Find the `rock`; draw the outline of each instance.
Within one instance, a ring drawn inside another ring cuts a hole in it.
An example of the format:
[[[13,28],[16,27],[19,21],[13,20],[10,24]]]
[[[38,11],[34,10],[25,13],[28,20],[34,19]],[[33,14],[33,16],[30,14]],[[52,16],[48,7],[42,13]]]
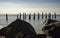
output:
[[[5,36],[0,36],[0,38],[5,38]]]
[[[46,35],[44,34],[38,34],[38,37],[41,38],[46,38]]]
[[[49,19],[44,21],[46,22],[45,25],[47,25],[43,27],[42,30],[47,36],[50,36],[54,38],[60,38],[60,21]]]
[[[48,19],[44,21],[43,24],[47,25],[53,23],[57,22],[57,20]]]
[[[0,35],[2,35],[6,37],[7,38],[37,38],[36,32],[35,31],[31,24],[29,24],[29,23],[19,19],[16,20],[10,24],[6,27],[2,28],[0,31]]]

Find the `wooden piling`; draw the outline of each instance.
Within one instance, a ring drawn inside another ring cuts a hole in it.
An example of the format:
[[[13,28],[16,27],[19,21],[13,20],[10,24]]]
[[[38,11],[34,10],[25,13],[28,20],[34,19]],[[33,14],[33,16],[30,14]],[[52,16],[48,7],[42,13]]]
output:
[[[40,14],[38,12],[38,21],[40,18]]]
[[[35,12],[33,15],[33,19],[35,20]]]
[[[8,14],[6,14],[6,23],[8,20]]]
[[[31,12],[29,15],[29,20],[31,20]]]
[[[56,20],[56,13],[54,13],[54,17]]]
[[[42,20],[44,17],[44,13],[42,11]]]
[[[45,19],[47,19],[47,13],[45,13]]]
[[[51,19],[51,13],[49,13],[48,16],[49,19]]]

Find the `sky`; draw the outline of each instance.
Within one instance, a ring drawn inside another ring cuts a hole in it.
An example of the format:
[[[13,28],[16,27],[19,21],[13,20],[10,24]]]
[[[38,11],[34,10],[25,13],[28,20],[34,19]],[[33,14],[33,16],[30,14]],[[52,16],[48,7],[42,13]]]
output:
[[[0,14],[7,14],[5,13],[10,14],[14,14],[25,13],[29,14],[30,13],[34,14],[32,13],[39,13],[37,12],[42,13],[42,12],[47,13],[52,13],[57,12],[55,13],[60,14],[60,0],[0,0]]]

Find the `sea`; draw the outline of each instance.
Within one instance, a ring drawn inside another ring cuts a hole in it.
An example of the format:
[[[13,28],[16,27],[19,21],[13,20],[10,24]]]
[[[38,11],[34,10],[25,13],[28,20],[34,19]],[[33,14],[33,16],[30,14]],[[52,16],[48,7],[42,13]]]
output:
[[[47,18],[48,20],[48,15],[46,19],[44,14],[43,19],[41,14],[39,17],[39,18],[38,20],[38,15],[35,16],[35,20],[33,19],[33,15],[31,15],[31,19],[29,19],[29,15],[26,15],[26,19],[23,19],[23,15],[21,15],[21,20],[23,20],[31,24],[32,26],[35,30],[37,34],[43,34],[44,32],[43,33],[42,29],[45,25],[43,23]],[[7,26],[11,23],[17,19],[17,15],[15,14],[8,14],[8,21],[6,21],[6,15],[4,14],[0,14],[0,29],[1,29]],[[60,21],[60,15],[56,15],[56,19],[53,14],[53,18],[51,15],[51,19],[57,20]],[[20,19],[20,16],[18,14],[18,19]]]

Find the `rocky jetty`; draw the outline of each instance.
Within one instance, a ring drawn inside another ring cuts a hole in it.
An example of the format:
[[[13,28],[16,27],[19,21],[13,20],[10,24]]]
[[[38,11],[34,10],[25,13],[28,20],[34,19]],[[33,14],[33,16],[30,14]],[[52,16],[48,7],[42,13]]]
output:
[[[42,30],[46,35],[51,37],[54,38],[60,38],[60,21],[55,20],[51,19],[47,19],[47,21],[46,19],[44,23],[45,25],[42,29]]]
[[[0,30],[0,34],[1,36],[5,36],[5,38],[38,38],[36,33],[33,27],[32,26],[32,25],[25,21],[18,19],[16,20],[10,24],[6,27],[5,27]]]

